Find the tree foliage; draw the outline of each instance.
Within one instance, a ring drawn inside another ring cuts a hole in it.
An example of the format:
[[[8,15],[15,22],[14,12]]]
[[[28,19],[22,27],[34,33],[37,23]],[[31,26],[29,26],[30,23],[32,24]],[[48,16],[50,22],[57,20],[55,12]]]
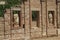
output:
[[[6,2],[6,4],[4,5],[0,5],[0,16],[2,16],[4,12],[2,11],[5,10],[7,8],[11,8],[12,6],[19,5],[21,4],[22,0],[5,0]]]
[[[9,8],[16,5],[20,5],[21,4],[21,0],[6,0],[6,3],[5,8]]]

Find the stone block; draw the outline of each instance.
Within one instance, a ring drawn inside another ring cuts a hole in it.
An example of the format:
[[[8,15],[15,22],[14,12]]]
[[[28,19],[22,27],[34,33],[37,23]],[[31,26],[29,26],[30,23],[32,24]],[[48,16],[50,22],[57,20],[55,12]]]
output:
[[[57,29],[55,28],[48,28],[47,33],[48,36],[56,36],[57,34]]]
[[[4,39],[4,35],[2,35],[1,37],[0,35],[0,39]]]
[[[23,29],[12,30],[13,35],[14,33],[18,33],[23,34],[24,33],[24,29],[22,28]]]
[[[1,25],[0,30],[4,30],[4,26],[2,26]]]
[[[5,34],[11,34],[11,31],[9,30],[5,30]]]
[[[60,35],[60,29],[56,29],[58,30],[58,35]]]
[[[4,34],[4,30],[0,30],[0,34]]]
[[[11,30],[10,24],[9,26],[5,26],[5,30]]]
[[[11,37],[10,33],[9,35],[5,34],[4,38],[6,39],[10,39]]]
[[[19,39],[24,38],[24,34],[12,34],[12,38],[15,39]]]
[[[41,28],[37,27],[31,27],[31,32],[37,32],[42,31]]]
[[[42,36],[41,33],[42,32],[34,32],[32,33],[31,34],[31,38],[37,38],[38,36],[38,38]]]

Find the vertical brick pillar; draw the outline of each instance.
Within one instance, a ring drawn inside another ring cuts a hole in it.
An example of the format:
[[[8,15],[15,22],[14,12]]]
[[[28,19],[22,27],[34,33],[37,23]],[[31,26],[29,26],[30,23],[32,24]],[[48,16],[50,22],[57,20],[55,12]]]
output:
[[[39,15],[40,25],[40,32],[41,30],[40,34],[41,32],[40,37],[42,37],[43,29],[42,30],[43,26],[42,28],[43,23],[41,22],[43,22],[42,17],[42,2],[40,0],[40,11]]]
[[[43,36],[46,36],[46,2],[44,2],[46,1],[42,2],[42,19],[43,23],[42,27],[43,31]]]
[[[4,38],[4,18],[2,17],[0,17],[0,40],[3,40]]]
[[[58,35],[60,35],[60,3],[58,3],[57,6],[57,23],[58,31]]]
[[[6,11],[4,15],[5,21],[5,29],[4,27],[5,31],[5,38],[10,38],[10,9],[6,9]]]
[[[29,19],[29,10],[30,12],[29,7],[29,0],[27,0],[25,3],[25,40],[30,40],[30,30]]]
[[[60,3],[58,3],[58,28],[60,28]]]
[[[22,12],[21,16],[22,14],[22,20],[21,18],[22,22],[22,28],[24,23],[25,25],[24,20],[24,4],[22,4],[21,7],[21,14]]]

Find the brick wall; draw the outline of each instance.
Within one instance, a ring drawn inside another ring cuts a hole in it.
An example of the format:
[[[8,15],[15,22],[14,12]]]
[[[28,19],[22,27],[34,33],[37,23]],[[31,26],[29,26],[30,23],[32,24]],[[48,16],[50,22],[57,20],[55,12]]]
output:
[[[14,27],[10,24],[12,24],[12,20],[11,17],[12,19],[11,15],[12,17],[11,12],[13,12],[9,9],[6,9],[6,13],[4,14],[5,22],[5,27],[4,25],[5,29],[3,29],[4,33],[3,31],[4,37],[3,35],[2,39],[5,38],[7,40],[40,40],[39,38],[48,37],[49,36],[53,36],[57,35],[57,25],[56,21],[57,23],[56,19],[57,21],[56,16],[57,18],[56,11],[56,1],[54,0],[49,0],[41,2],[39,1],[41,0],[28,0],[24,2],[25,3],[21,5],[21,9],[22,17],[21,16],[22,22],[22,28],[24,23],[25,24],[25,28],[14,29],[12,30],[11,31],[11,27]],[[39,27],[35,26],[35,21],[33,24],[32,17],[32,11],[39,11]],[[48,15],[48,11],[54,11],[54,25],[50,23],[49,24]],[[45,39],[47,40],[48,40],[48,39],[48,38]],[[49,37],[49,40],[51,39]],[[53,40],[52,37],[51,40]],[[41,40],[45,40],[43,39],[41,39]],[[57,36],[56,38],[58,39]],[[1,30],[2,30],[2,29],[1,28]]]

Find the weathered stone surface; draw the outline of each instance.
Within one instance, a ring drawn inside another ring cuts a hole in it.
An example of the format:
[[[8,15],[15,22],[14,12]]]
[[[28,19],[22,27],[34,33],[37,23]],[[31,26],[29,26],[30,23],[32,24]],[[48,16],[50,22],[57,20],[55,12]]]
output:
[[[57,15],[60,11],[59,11],[59,6],[60,4],[58,4],[58,13],[56,13],[57,11],[56,10],[57,5],[56,5],[56,0],[47,0],[47,2],[46,1],[40,2],[40,0],[28,0],[24,2],[26,4],[21,4],[21,8],[19,9],[19,11],[21,11],[21,13],[22,15],[21,16],[22,23],[21,24],[22,25],[22,28],[20,28],[21,26],[18,25],[14,25],[14,27],[12,26],[14,24],[11,18],[14,17],[11,15],[11,12],[12,10],[16,10],[15,8],[11,10],[9,9],[6,9],[6,11],[4,15],[4,19],[2,17],[0,18],[1,20],[0,20],[0,40],[60,40],[60,36],[59,35],[60,35],[60,28],[59,29],[57,28]],[[36,21],[32,21],[32,11],[39,11],[39,27],[38,28],[36,24],[38,23]],[[54,18],[53,18],[54,19],[54,24],[51,23],[49,23],[49,17],[48,17],[48,13],[49,11],[54,11],[54,13],[53,13],[54,15],[53,14]],[[59,23],[60,19],[58,19],[58,26],[60,27],[60,25],[59,24],[60,24],[60,22]],[[54,35],[57,35],[57,33],[59,34],[58,37],[55,37]],[[18,22],[17,19],[15,21]],[[51,36],[54,36],[54,37],[51,37]],[[29,1],[31,1],[29,2]],[[6,21],[4,22],[4,21]],[[11,24],[13,24],[11,25]],[[57,31],[59,31],[57,32]],[[18,10],[17,10],[18,11]],[[12,16],[12,17],[11,16]],[[58,17],[59,18],[59,17]],[[18,19],[19,20],[19,19]],[[12,27],[13,27],[13,28]],[[23,28],[24,27],[24,28]],[[12,29],[11,28],[12,28]],[[45,37],[45,38],[44,37]]]
[[[48,36],[56,36],[57,34],[57,29],[53,28],[48,28],[47,32],[48,31],[47,35],[48,33]]]

